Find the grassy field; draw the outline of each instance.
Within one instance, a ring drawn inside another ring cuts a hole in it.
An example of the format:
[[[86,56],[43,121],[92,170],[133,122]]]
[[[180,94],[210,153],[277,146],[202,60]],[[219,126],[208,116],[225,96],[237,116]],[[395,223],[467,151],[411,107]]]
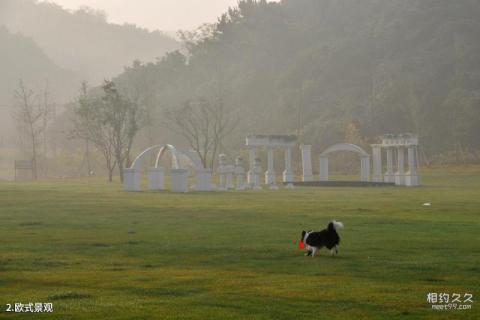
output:
[[[19,184],[0,182],[0,319],[327,319],[418,319],[479,319],[480,311],[476,301],[480,294],[480,166],[464,169],[437,169],[424,172],[424,188],[298,188],[294,190],[175,194],[158,192],[124,193],[118,184],[108,185],[101,180],[91,179]],[[332,218],[345,223],[339,257],[332,258],[324,250],[315,258],[306,257],[295,247],[302,229],[322,229]],[[430,293],[473,293],[472,310],[434,311],[426,299]],[[5,312],[7,303],[52,302],[55,310],[53,314],[19,314]],[[431,208],[421,205],[431,201]]]

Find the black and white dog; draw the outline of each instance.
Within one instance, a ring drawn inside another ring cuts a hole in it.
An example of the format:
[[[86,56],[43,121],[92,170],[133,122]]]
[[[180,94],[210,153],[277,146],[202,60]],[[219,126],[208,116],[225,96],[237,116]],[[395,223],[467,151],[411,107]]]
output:
[[[333,221],[328,224],[327,228],[323,230],[318,232],[308,231],[302,231],[301,240],[304,244],[307,251],[306,256],[315,256],[316,251],[322,249],[320,248],[325,247],[330,250],[332,256],[338,254],[338,247],[340,242],[340,238],[337,232],[337,228],[344,228],[342,222]]]

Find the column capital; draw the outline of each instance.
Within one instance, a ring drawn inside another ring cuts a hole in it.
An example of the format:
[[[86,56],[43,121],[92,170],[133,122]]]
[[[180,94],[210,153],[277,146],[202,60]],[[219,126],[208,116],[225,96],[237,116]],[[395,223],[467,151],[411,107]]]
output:
[[[300,145],[300,149],[303,150],[311,150],[312,146],[313,145]]]

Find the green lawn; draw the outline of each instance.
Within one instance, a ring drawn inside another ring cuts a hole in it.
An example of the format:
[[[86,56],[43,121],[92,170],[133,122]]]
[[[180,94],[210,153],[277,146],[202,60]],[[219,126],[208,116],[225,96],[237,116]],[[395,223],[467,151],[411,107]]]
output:
[[[299,188],[292,190],[173,194],[149,192],[123,193],[119,184],[109,185],[98,179],[91,179],[17,184],[0,181],[0,318],[13,319],[324,319],[464,319],[479,319],[480,311],[476,301],[480,294],[480,166],[464,169],[435,169],[424,171],[424,188]],[[302,229],[322,229],[332,218],[345,223],[339,257],[332,258],[324,250],[315,258],[305,257],[296,245]],[[428,293],[473,293],[472,310],[434,311],[426,298]],[[53,302],[54,314],[18,314],[5,312],[6,303]],[[425,202],[432,202],[432,207],[421,206]]]

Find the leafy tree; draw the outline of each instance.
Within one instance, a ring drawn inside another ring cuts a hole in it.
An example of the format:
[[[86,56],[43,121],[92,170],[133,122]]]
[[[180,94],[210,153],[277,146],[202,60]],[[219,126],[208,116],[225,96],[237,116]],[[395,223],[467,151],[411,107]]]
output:
[[[74,129],[72,136],[93,142],[99,151],[103,154],[108,172],[109,181],[111,182],[113,178],[113,172],[118,166],[121,181],[123,181],[123,168],[129,158],[134,139],[142,125],[142,111],[138,105],[132,103],[120,95],[113,81],[106,81],[102,87],[102,92],[101,96],[93,96],[89,95],[87,85],[83,82],[80,96],[74,110]]]

